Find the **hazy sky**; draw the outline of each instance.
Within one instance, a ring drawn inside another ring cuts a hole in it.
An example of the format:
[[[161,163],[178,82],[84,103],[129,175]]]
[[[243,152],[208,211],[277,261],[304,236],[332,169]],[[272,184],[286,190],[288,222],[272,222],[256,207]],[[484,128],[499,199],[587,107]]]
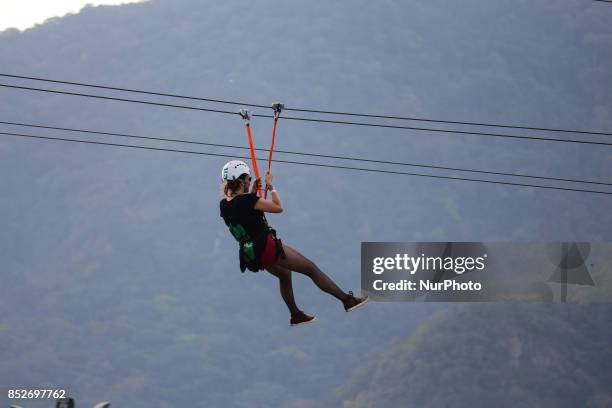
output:
[[[33,26],[38,23],[42,23],[46,19],[52,17],[63,16],[69,13],[77,12],[83,7],[88,4],[97,5],[112,5],[142,1],[143,0],[37,0],[0,0],[0,31],[11,27],[21,29],[25,29]]]

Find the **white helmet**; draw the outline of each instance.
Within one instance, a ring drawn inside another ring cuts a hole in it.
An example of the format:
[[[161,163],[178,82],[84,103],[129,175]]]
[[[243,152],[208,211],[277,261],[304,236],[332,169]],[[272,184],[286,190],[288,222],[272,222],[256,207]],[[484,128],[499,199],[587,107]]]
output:
[[[246,174],[250,176],[250,170],[248,166],[242,161],[238,160],[232,160],[224,165],[222,172],[221,177],[223,181],[228,181],[237,180],[242,174]]]

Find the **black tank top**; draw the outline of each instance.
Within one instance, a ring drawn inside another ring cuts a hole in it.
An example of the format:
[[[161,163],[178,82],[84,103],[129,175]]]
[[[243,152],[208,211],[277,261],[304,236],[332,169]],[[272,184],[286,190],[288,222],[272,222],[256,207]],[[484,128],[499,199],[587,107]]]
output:
[[[262,248],[262,241],[265,241],[268,226],[263,212],[255,209],[255,205],[259,199],[256,193],[249,193],[236,196],[231,200],[224,199],[220,201],[220,214],[233,236],[239,242],[253,241],[256,249]],[[259,251],[256,251],[256,256],[259,257]]]

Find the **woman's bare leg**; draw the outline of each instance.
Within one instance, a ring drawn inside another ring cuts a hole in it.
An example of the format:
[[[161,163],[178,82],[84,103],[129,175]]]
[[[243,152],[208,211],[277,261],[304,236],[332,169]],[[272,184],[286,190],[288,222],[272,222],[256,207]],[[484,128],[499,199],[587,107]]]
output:
[[[291,271],[282,267],[277,264],[267,266],[266,270],[275,276],[279,279],[280,288],[280,292],[283,299],[288,307],[291,314],[296,314],[299,310],[295,302],[292,286]]]
[[[277,265],[283,268],[301,273],[311,278],[316,285],[323,291],[331,295],[344,302],[348,295],[339,288],[332,279],[318,268],[316,264],[291,247],[283,243],[283,248],[287,259],[279,259],[275,265]]]

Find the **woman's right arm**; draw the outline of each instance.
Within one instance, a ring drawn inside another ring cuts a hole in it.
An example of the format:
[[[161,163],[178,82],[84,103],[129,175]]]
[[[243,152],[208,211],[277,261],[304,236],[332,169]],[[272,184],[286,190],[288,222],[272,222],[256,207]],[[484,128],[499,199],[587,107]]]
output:
[[[283,208],[278,194],[275,190],[271,192],[271,196],[272,200],[268,200],[261,198],[256,203],[254,208],[257,210],[270,213],[279,213],[283,212]]]

